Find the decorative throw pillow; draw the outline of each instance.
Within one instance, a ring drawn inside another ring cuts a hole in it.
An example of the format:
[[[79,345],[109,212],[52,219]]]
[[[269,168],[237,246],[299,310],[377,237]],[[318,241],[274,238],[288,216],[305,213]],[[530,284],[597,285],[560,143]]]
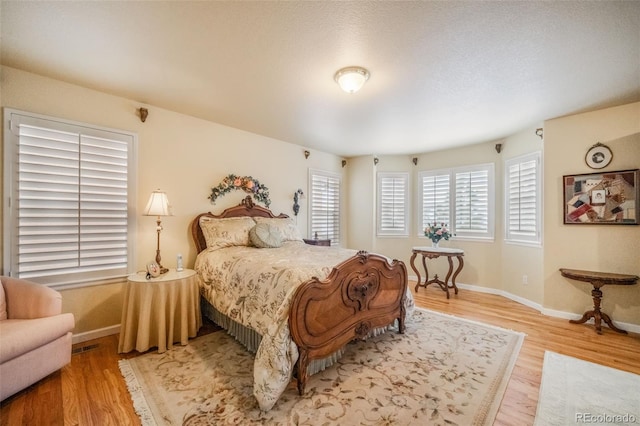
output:
[[[266,223],[258,223],[250,230],[249,235],[251,243],[259,248],[274,248],[281,247],[283,242],[283,238],[279,229]]]
[[[233,246],[250,246],[249,232],[255,225],[254,220],[250,217],[224,218],[214,218],[202,217],[200,220],[200,225],[208,248],[216,249]]]
[[[256,223],[266,223],[278,229],[282,235],[283,241],[303,241],[301,236],[297,227],[290,218],[276,218],[254,217]]]

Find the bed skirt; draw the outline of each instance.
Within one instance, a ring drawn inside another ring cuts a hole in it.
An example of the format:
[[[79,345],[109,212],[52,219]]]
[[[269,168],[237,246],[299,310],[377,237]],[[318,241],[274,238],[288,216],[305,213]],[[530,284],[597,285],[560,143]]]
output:
[[[226,330],[228,334],[232,336],[252,353],[255,354],[261,342],[262,336],[254,330],[244,326],[218,311],[205,299],[201,297],[201,311],[205,316],[218,325]],[[333,365],[341,358],[345,351],[344,347],[325,358],[314,360],[308,365],[307,370],[309,376],[317,373]],[[383,333],[393,326],[378,328],[371,331],[367,337],[374,337]]]

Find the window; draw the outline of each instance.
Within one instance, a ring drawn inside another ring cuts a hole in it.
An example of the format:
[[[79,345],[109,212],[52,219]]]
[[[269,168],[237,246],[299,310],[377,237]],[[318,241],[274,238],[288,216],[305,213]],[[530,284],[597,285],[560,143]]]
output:
[[[422,230],[431,223],[446,223],[457,237],[485,239],[492,239],[494,235],[494,216],[493,212],[494,200],[494,165],[489,163],[481,165],[423,172],[419,173],[419,184],[421,192],[421,228],[418,235],[422,235]]]
[[[450,223],[450,175],[448,171],[440,171],[438,172],[424,172],[420,174],[420,178],[422,191],[422,225],[420,233],[431,223]]]
[[[5,183],[4,230],[5,273],[49,285],[85,284],[124,276],[129,273],[133,254],[133,233],[136,219],[128,214],[134,204],[134,174],[136,135],[12,110],[5,110]]]
[[[454,231],[457,235],[470,237],[474,236],[485,237],[493,237],[493,233],[489,228],[493,228],[489,222],[490,194],[490,190],[489,183],[493,184],[493,177],[489,179],[490,172],[492,172],[489,167],[480,167],[454,171],[455,187],[455,216]]]
[[[505,161],[505,222],[506,226],[505,239],[513,242],[540,243],[541,239],[541,152],[536,152]]]
[[[331,239],[331,245],[339,245],[340,241],[340,200],[341,180],[340,175],[328,172],[316,170],[309,170],[310,192],[310,231],[312,236],[317,235],[319,239]]]
[[[409,182],[408,173],[398,172],[378,172],[377,177],[377,235],[382,236],[408,236],[408,180]]]

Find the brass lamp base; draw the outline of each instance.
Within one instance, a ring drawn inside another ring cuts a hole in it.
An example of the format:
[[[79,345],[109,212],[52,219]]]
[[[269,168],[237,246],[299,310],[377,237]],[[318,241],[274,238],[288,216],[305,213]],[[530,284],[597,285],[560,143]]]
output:
[[[161,263],[161,257],[159,247],[156,252],[156,256],[155,260],[159,267],[160,271],[159,273],[162,274],[167,273],[169,269],[162,266]],[[159,244],[159,238],[158,240],[158,246]]]

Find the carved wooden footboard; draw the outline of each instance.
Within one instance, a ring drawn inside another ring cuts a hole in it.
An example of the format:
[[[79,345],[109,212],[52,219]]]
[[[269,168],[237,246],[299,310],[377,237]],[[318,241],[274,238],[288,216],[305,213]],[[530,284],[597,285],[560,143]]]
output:
[[[407,270],[403,262],[395,260],[389,263],[385,257],[360,251],[357,255],[336,266],[325,280],[313,279],[302,284],[296,291],[290,311],[289,324],[292,337],[299,349],[300,354],[297,363],[298,390],[301,396],[304,392],[307,379],[307,366],[312,360],[323,358],[338,350],[354,339],[365,339],[372,330],[393,324],[397,318],[400,333],[404,333],[405,325],[405,314],[404,299],[407,287]]]
[[[389,262],[386,257],[361,251],[354,256],[334,267],[328,277],[324,280],[312,279],[300,285],[294,296],[289,316],[289,325],[293,341],[298,345],[300,356],[297,364],[298,386],[299,393],[303,395],[308,375],[307,367],[312,360],[325,358],[340,349],[354,339],[365,339],[372,330],[390,325],[398,319],[399,333],[404,333],[405,309],[404,300],[408,284],[406,267],[403,262],[396,260]],[[192,235],[199,254],[207,247],[200,225],[201,217],[222,218],[249,216],[288,218],[283,214],[276,216],[269,210],[253,204],[252,198],[248,195],[240,205],[225,210],[219,215],[204,213],[197,216],[191,224]]]

